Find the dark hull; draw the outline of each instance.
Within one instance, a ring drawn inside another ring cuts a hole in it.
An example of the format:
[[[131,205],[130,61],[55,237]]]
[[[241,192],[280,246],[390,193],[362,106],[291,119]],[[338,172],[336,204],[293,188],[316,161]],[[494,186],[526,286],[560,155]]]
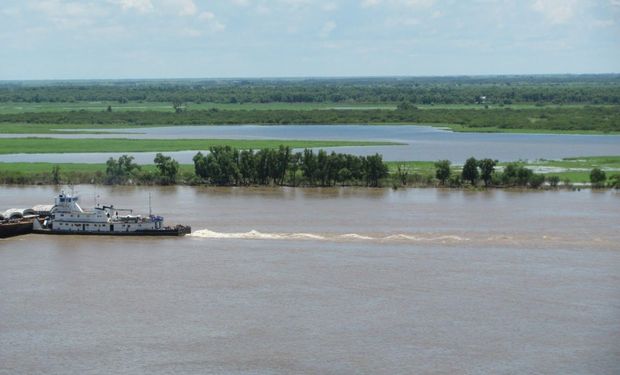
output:
[[[64,235],[76,235],[99,236],[174,236],[183,236],[191,233],[191,227],[183,226],[179,226],[174,228],[166,228],[158,230],[145,230],[130,232],[98,232],[76,231],[57,231],[46,229],[31,230],[34,234]]]
[[[7,238],[32,233],[33,229],[33,223],[32,219],[27,221],[16,222],[10,223],[0,223],[0,238]]]

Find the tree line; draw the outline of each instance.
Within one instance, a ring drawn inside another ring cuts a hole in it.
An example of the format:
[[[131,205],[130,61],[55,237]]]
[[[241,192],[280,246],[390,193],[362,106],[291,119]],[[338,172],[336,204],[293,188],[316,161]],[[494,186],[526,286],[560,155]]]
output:
[[[0,123],[67,124],[91,124],[95,126],[103,126],[108,124],[137,126],[142,125],[192,125],[215,124],[364,124],[370,123],[437,124],[456,124],[466,128],[532,129],[551,130],[592,130],[608,132],[620,132],[620,106],[598,107],[533,108],[515,109],[509,108],[487,109],[420,109],[409,103],[404,103],[396,110],[371,109],[367,110],[354,109],[340,110],[331,109],[325,110],[221,110],[217,109],[203,110],[191,110],[191,108],[173,112],[141,111],[98,112],[93,111],[39,112],[8,114],[0,114]]]
[[[418,77],[392,78],[290,79],[173,80],[84,81],[46,82],[18,82],[0,83],[0,102],[55,102],[110,101],[124,103],[128,101],[212,103],[270,103],[274,102],[295,103],[397,103],[403,101],[419,104],[462,104],[479,102],[482,96],[488,104],[538,103],[551,104],[620,104],[620,74],[601,75],[510,76],[480,77]]]
[[[271,185],[308,186],[361,185],[378,188],[382,179],[388,176],[388,167],[383,161],[381,155],[361,156],[333,152],[329,153],[322,149],[317,152],[311,149],[306,149],[302,152],[293,152],[289,146],[281,146],[277,149],[241,150],[227,146],[217,146],[209,149],[209,153],[205,155],[199,152],[193,157],[194,167],[194,176],[184,176],[183,180],[192,184],[207,184],[221,186]],[[134,162],[133,157],[124,155],[117,159],[111,158],[107,161],[103,182],[110,185],[141,183],[152,183],[164,185],[175,184],[179,176],[179,164],[172,158],[158,153],[154,160],[156,170],[144,170]]]
[[[52,166],[51,172],[39,173],[17,171],[11,172],[0,169],[0,184],[78,184],[83,183],[117,185],[171,185],[175,184],[229,186],[267,185],[272,186],[360,186],[379,187],[390,186],[394,188],[406,186],[429,187],[437,186],[453,188],[474,187],[517,187],[537,189],[546,184],[552,188],[558,187],[562,181],[565,187],[572,187],[569,179],[561,181],[559,176],[538,174],[520,163],[509,163],[499,169],[497,160],[469,158],[462,167],[456,167],[448,160],[440,160],[434,163],[434,173],[430,175],[413,173],[404,165],[398,165],[396,170],[390,172],[381,155],[362,156],[308,149],[301,152],[293,152],[289,147],[281,146],[277,149],[241,150],[227,146],[218,146],[210,149],[208,154],[197,153],[194,157],[192,169],[184,168],[171,157],[158,153],[154,159],[154,165],[138,165],[132,156],[124,155],[108,159],[103,170],[84,171],[64,170],[58,165]],[[593,168],[589,175],[591,186],[597,188],[607,187],[620,189],[620,173],[609,175],[599,168]]]
[[[498,187],[526,187],[537,189],[546,183],[552,188],[558,187],[561,181],[558,175],[547,175],[536,173],[522,164],[515,162],[506,164],[501,170],[495,170],[499,161],[487,158],[478,160],[473,157],[469,157],[458,174],[452,169],[450,160],[442,160],[435,162],[435,177],[440,185],[446,187],[461,187],[467,184],[471,186]],[[595,188],[601,188],[607,186],[613,188],[620,188],[620,174],[612,175],[607,185],[608,178],[605,172],[599,168],[593,168],[589,175],[591,186]],[[571,186],[570,180],[566,179],[563,184],[567,187]]]

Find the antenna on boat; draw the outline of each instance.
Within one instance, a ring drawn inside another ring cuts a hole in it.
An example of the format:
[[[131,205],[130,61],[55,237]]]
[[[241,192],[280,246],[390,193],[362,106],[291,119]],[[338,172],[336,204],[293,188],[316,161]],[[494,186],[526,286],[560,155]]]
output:
[[[149,192],[149,217],[152,216],[151,198],[151,192]]]

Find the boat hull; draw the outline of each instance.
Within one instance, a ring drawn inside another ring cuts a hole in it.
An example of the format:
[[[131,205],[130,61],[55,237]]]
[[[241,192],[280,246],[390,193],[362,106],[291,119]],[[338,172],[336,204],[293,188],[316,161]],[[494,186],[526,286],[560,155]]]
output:
[[[10,223],[0,223],[0,238],[7,238],[32,233],[33,229],[33,223],[32,219],[27,221],[23,221]]]
[[[106,232],[102,231],[98,232],[78,231],[50,230],[52,229],[35,229],[30,231],[36,234],[59,235],[76,235],[99,236],[170,236],[174,237],[183,236],[191,233],[191,227],[185,226],[178,226],[173,228],[168,228],[153,230],[143,230],[128,232],[122,232],[118,231]]]

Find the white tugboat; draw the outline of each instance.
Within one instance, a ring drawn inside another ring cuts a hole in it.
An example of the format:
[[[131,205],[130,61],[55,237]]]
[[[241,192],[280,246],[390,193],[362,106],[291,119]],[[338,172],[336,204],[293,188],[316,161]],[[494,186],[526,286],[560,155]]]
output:
[[[120,209],[113,206],[95,206],[92,211],[85,211],[78,205],[78,196],[68,195],[63,192],[55,198],[55,204],[51,210],[50,216],[46,217],[42,225],[37,220],[33,224],[33,232],[44,234],[72,234],[95,235],[142,236],[181,236],[191,233],[191,227],[179,225],[172,227],[164,227],[164,217],[149,214],[148,218],[140,215],[133,216],[131,209]],[[118,213],[129,213],[123,216]]]

